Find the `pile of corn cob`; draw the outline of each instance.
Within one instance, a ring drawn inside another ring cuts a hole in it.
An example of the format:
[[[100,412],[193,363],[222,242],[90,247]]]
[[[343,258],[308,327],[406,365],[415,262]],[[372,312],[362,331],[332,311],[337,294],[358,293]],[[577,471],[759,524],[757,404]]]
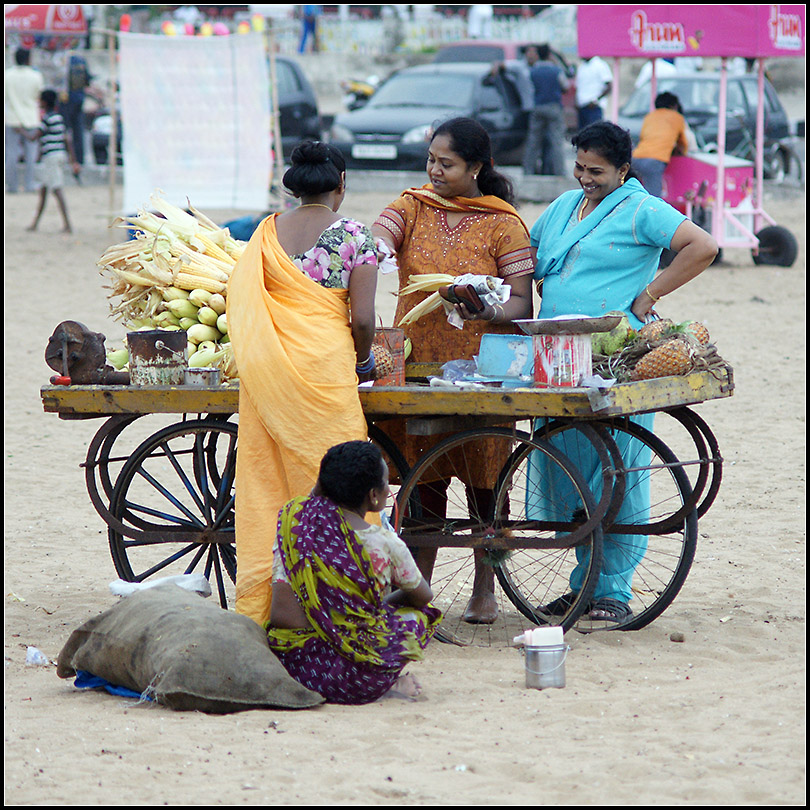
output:
[[[134,230],[134,239],[109,247],[98,262],[102,274],[110,280],[111,313],[114,319],[122,321],[129,330],[150,329],[187,330],[190,367],[219,367],[225,378],[235,378],[237,374],[227,333],[225,292],[230,275],[246,244],[232,238],[227,228],[222,228],[191,206],[187,212],[153,194],[150,198],[152,211],[140,210],[136,216],[119,218],[116,224]],[[119,350],[110,354],[109,361],[119,369],[125,365],[127,356]]]

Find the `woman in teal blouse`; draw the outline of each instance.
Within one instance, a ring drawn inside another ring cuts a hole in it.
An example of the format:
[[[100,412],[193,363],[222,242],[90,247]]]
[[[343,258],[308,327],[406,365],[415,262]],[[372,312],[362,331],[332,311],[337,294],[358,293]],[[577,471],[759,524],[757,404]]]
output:
[[[542,302],[538,318],[552,318],[564,315],[600,316],[619,309],[627,314],[632,326],[638,329],[653,311],[656,302],[700,274],[717,256],[716,240],[662,200],[649,194],[631,174],[632,145],[629,134],[611,122],[601,121],[582,129],[572,140],[576,153],[574,176],[581,188],[564,194],[554,201],[531,228],[531,245],[537,249],[536,281],[542,281]],[[631,616],[632,576],[646,549],[646,537],[637,535],[606,535],[603,565],[589,614],[592,621],[618,625]],[[649,509],[649,492],[627,480],[627,496],[615,521],[622,523],[624,514],[645,514]],[[677,254],[667,269],[656,275],[662,250],[670,249]],[[567,595],[544,608],[551,614],[565,612]],[[637,441],[624,435],[620,447],[625,455],[638,450],[628,445]],[[577,441],[572,430],[555,440],[563,445]],[[597,459],[593,457],[593,469],[582,471],[595,481],[599,472]],[[634,418],[645,427],[652,430],[653,415]],[[568,445],[568,455],[582,459],[584,449]],[[573,591],[581,587],[580,572],[575,570],[571,583]],[[637,454],[633,465],[640,466]],[[628,478],[642,473],[628,473]]]

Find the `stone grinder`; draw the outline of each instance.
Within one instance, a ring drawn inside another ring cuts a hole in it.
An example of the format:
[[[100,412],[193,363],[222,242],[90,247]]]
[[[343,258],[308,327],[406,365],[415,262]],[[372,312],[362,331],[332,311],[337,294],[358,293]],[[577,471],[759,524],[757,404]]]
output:
[[[106,363],[105,335],[91,331],[84,325],[75,321],[66,321],[59,324],[49,339],[45,354],[45,360],[49,367],[58,373],[49,379],[52,385],[127,385],[131,382],[129,373],[118,371]]]

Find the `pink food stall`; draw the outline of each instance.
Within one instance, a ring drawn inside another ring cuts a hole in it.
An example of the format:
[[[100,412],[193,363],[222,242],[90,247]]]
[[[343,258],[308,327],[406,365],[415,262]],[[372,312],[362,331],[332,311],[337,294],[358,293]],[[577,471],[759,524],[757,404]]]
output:
[[[612,86],[611,119],[618,120],[620,58],[648,58],[652,65],[650,106],[652,110],[656,93],[656,60],[684,57],[720,58],[720,76],[717,151],[673,157],[664,175],[664,199],[698,221],[697,212],[706,220],[700,222],[713,234],[721,247],[750,247],[755,262],[788,265],[795,261],[795,236],[775,223],[763,208],[764,154],[764,62],[766,58],[805,57],[805,5],[726,5],[578,5],[578,52],[581,59],[596,56],[613,59],[614,80]],[[740,57],[756,61],[758,81],[758,98],[754,162],[726,155],[728,60]]]

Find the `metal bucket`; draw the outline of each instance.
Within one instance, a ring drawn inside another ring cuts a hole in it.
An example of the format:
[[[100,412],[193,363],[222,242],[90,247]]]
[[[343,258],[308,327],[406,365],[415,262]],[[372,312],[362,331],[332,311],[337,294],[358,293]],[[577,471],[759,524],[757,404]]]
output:
[[[200,387],[216,387],[220,385],[221,381],[221,372],[219,368],[203,367],[185,368],[184,377],[185,386]]]
[[[131,384],[145,386],[166,386],[183,385],[185,380],[185,368],[187,364],[187,354],[188,338],[185,330],[148,330],[128,333],[127,342],[129,351]]]
[[[558,688],[565,688],[565,662],[570,646],[562,644],[563,645],[538,646],[526,646],[525,651],[525,673],[526,687],[535,689]]]

